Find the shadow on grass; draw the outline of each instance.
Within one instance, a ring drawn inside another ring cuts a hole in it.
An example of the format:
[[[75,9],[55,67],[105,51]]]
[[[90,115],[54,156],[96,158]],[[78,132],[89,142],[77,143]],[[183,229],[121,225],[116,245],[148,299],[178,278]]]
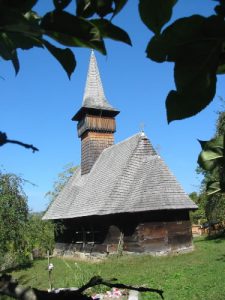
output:
[[[22,263],[17,266],[8,268],[1,272],[2,273],[11,273],[15,271],[27,270],[33,267],[33,265],[35,261],[39,261],[46,260],[45,258],[37,258],[39,259],[35,259],[35,260]]]
[[[27,275],[24,274],[17,277],[18,282],[22,285],[27,285],[30,281],[30,277]]]
[[[197,237],[194,241],[194,243],[199,243],[207,241],[212,241],[216,243],[221,243],[224,239],[225,241],[225,233],[223,232],[224,233],[219,233],[214,235],[202,237],[198,239]]]
[[[218,259],[217,257],[216,261],[225,262],[225,254],[223,255],[221,255]]]
[[[221,243],[224,239],[225,241],[225,233],[223,232],[221,233],[219,233],[215,235],[209,236],[206,237],[206,240],[210,241],[214,241],[216,243]]]

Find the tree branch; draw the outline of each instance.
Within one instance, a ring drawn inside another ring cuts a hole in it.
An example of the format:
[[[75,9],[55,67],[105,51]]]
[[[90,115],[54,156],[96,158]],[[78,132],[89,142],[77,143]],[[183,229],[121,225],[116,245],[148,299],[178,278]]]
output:
[[[9,140],[7,137],[6,133],[4,133],[0,131],[0,146],[2,146],[6,144],[7,143],[9,143],[16,144],[28,149],[32,149],[33,152],[38,151],[39,151],[39,149],[30,144],[28,144],[15,140]]]
[[[161,290],[154,289],[142,287],[135,287],[118,283],[118,284],[112,282],[104,281],[101,277],[97,276],[92,278],[89,282],[77,290],[72,290],[68,289],[57,291],[48,292],[46,291],[40,290],[33,288],[26,288],[19,285],[17,281],[13,279],[11,275],[4,274],[0,276],[0,295],[6,295],[11,297],[15,299],[24,300],[84,300],[92,300],[92,298],[86,295],[82,294],[86,289],[101,284],[112,288],[113,287],[122,288],[144,292],[150,292],[157,293],[163,300],[163,291]]]
[[[81,293],[87,289],[94,286],[102,284],[111,288],[115,287],[116,288],[120,288],[124,289],[135,290],[141,292],[151,292],[159,294],[162,299],[164,299],[162,290],[149,288],[143,287],[136,287],[119,283],[115,283],[116,280],[117,282],[117,279],[113,279],[109,281],[104,281],[101,277],[97,276],[94,277],[86,284],[77,290],[77,291]]]

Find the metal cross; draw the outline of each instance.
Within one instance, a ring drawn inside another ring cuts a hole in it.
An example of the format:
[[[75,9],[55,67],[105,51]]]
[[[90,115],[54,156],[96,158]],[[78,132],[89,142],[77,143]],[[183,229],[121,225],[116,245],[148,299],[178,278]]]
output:
[[[145,125],[142,121],[140,124],[140,131],[143,132],[144,132],[145,126]]]

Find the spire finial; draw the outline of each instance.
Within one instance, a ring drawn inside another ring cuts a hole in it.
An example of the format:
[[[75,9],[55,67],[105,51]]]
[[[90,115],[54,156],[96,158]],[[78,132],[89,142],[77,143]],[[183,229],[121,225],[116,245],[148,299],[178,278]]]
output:
[[[140,126],[141,136],[145,136],[145,131],[144,133],[145,125],[142,121],[140,124]]]
[[[93,50],[92,48],[91,52],[89,65],[86,83],[83,100],[82,106],[89,107],[100,107],[111,108],[111,106],[107,101],[104,92],[99,72],[95,55]]]

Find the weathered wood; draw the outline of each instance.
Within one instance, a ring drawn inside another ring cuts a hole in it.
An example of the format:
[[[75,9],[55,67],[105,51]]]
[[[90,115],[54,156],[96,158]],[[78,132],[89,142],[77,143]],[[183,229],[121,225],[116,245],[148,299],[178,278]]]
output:
[[[107,117],[91,115],[86,115],[77,125],[78,136],[80,137],[87,131],[92,131],[114,133],[116,130],[116,124],[115,119],[111,117]]]
[[[114,138],[113,133],[101,132],[96,132],[88,131],[82,135],[81,142],[81,174],[83,175],[89,173],[92,167],[97,159],[104,149],[108,148],[114,144]]]
[[[121,232],[124,234],[123,241],[123,245],[124,251],[143,253],[168,253],[172,251],[179,251],[179,249],[192,248],[192,241],[191,224],[186,211],[182,210],[176,212],[170,211],[166,211],[143,213],[135,213],[104,216],[98,216],[79,218],[75,220],[64,220],[66,229],[64,233],[56,237],[57,242],[62,242],[76,245],[77,251],[86,252],[112,253],[117,251],[119,241]],[[79,232],[82,227],[89,233],[86,237],[85,247],[82,248],[78,242],[76,232]],[[95,235],[91,235],[90,228],[94,231]],[[89,243],[93,241],[93,245]]]

